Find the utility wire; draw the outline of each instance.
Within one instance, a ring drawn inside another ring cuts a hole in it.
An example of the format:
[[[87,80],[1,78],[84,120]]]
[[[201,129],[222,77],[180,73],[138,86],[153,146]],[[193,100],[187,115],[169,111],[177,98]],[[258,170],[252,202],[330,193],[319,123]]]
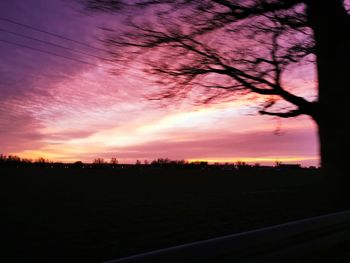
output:
[[[0,27],[0,31],[25,38],[36,41],[53,46],[68,50],[88,56],[96,58],[101,60],[106,61],[112,62],[112,60],[111,60],[90,54],[73,48],[69,48],[52,42],[47,41],[32,37],[19,33],[8,30],[1,28]]]
[[[0,17],[0,20],[5,22],[14,24],[36,31],[46,34],[54,36],[58,38],[73,42],[93,49],[102,51],[107,52],[107,51],[101,48],[96,47],[80,41],[76,40],[54,33],[38,28],[22,23],[6,18],[2,17]]]
[[[86,64],[98,67],[102,67],[101,66],[85,61],[62,55],[52,52],[44,50],[29,46],[14,42],[3,39],[0,39],[1,42],[5,42],[5,43],[20,47],[30,49],[39,52],[48,54],[54,56],[63,58],[77,62]]]
[[[85,61],[62,55],[52,52],[40,49],[30,46],[18,43],[3,39],[0,39],[0,41],[5,43],[19,47],[25,48],[49,55],[58,57],[74,61],[80,63],[86,64],[100,68],[102,68],[108,70],[109,68],[99,65]],[[145,81],[147,79],[145,78],[130,72],[126,75],[128,75],[141,81]]]
[[[62,39],[76,43],[93,49],[102,51],[108,53],[108,51],[104,49],[96,47],[80,41],[76,40],[54,33],[22,23],[21,23],[17,21],[2,17],[0,17],[0,21],[2,21],[20,26],[39,32],[53,36]],[[101,68],[101,66],[96,64],[81,60],[62,55],[53,52],[47,51],[33,47],[14,42],[2,39],[0,39],[1,42],[5,42],[5,43],[24,48],[30,49],[38,52],[45,53],[54,56],[63,58],[74,61],[80,63],[86,64],[99,67]],[[145,78],[139,76],[134,74],[129,74],[130,76],[135,77],[140,80],[145,80]],[[102,58],[102,60],[109,61],[113,63],[116,63],[116,61],[106,59]],[[37,41],[44,42],[43,40],[35,39],[30,37],[32,39]],[[60,46],[60,45],[49,42],[51,44],[56,46]],[[9,34],[9,30],[6,30],[8,32]],[[19,35],[21,34],[17,33],[15,33]],[[27,35],[26,38],[29,38]],[[24,37],[24,35],[20,36]],[[13,34],[12,31],[11,34]]]

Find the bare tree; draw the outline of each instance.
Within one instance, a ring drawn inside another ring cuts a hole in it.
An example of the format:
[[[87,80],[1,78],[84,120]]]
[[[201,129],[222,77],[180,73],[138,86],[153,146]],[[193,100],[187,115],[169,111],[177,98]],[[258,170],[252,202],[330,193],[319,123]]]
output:
[[[111,12],[131,11],[123,32],[108,29],[106,42],[115,59],[124,59],[130,62],[137,58],[142,58],[145,71],[156,77],[165,88],[157,98],[182,98],[195,95],[204,104],[216,99],[229,99],[233,96],[252,94],[265,98],[265,102],[259,110],[260,114],[288,118],[303,115],[309,115],[318,126],[319,133],[321,162],[323,169],[337,181],[339,185],[349,185],[347,166],[347,153],[350,148],[350,131],[346,123],[348,116],[349,83],[348,68],[350,60],[350,17],[342,0],[183,0],[137,0],[133,1],[111,0],[90,0],[86,3],[89,8]],[[300,96],[288,86],[292,67],[304,67],[308,65],[318,73],[315,82],[317,93],[316,98]]]

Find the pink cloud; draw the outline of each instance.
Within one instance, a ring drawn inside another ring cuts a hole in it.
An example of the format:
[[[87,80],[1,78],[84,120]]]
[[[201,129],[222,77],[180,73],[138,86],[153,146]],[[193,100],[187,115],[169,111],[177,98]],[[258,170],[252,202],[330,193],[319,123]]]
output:
[[[251,111],[252,104],[245,102],[241,107],[213,105],[194,108],[187,101],[182,104],[165,101],[160,102],[167,107],[159,107],[160,103],[144,100],[143,96],[149,92],[163,88],[151,84],[147,77],[135,69],[126,71],[124,75],[117,77],[108,73],[108,65],[93,66],[81,64],[1,44],[2,60],[0,64],[0,95],[0,153],[11,153],[26,154],[26,157],[41,155],[60,160],[79,160],[90,161],[96,157],[110,158],[112,156],[131,163],[136,159],[152,159],[160,157],[166,157],[174,159],[200,159],[205,158],[229,160],[246,157],[304,157],[317,158],[317,141],[314,128],[310,121],[303,119],[287,120],[282,122],[286,133],[282,136],[274,136],[273,132],[276,122],[272,118],[242,116],[242,112]],[[75,14],[71,7],[60,1],[51,1],[49,6],[45,0],[35,0],[35,4],[29,4],[19,0],[14,0],[12,5],[0,4],[0,15],[18,18],[23,22],[98,46],[96,24],[102,25],[110,23],[106,18],[91,17]],[[304,86],[311,87],[312,83],[306,82],[296,72],[292,88],[303,92]],[[36,12],[31,12],[33,6],[41,6]],[[302,71],[307,75],[314,74],[309,71]],[[101,63],[94,59],[89,61],[93,63]],[[74,44],[70,45],[75,48],[83,48]],[[68,54],[81,59],[79,55]],[[54,9],[61,10],[57,14]],[[44,40],[54,40],[49,37]]]
[[[198,134],[194,132],[191,140],[180,141],[154,141],[143,145],[139,145],[127,148],[125,152],[120,148],[118,156],[125,158],[160,157],[166,157],[178,159],[191,159],[220,158],[233,159],[245,157],[261,157],[298,156],[305,156],[314,157],[317,153],[317,144],[313,132],[302,130],[292,130],[281,136],[276,136],[269,132],[253,132],[241,134],[229,133],[222,132],[222,134],[207,134],[207,138],[198,138]]]

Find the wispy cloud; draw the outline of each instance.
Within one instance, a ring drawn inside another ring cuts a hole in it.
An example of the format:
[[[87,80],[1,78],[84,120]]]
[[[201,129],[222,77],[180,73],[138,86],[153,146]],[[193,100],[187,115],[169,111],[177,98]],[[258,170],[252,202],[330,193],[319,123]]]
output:
[[[248,105],[247,101],[235,101],[230,103],[197,107],[185,103],[160,108],[157,103],[145,100],[142,96],[151,91],[161,88],[150,83],[146,75],[137,70],[126,70],[124,74],[116,76],[109,73],[110,66],[96,59],[72,52],[61,53],[77,59],[86,59],[97,66],[79,63],[17,47],[4,43],[0,43],[1,50],[0,75],[0,153],[15,153],[25,157],[37,158],[41,156],[56,160],[79,160],[90,161],[96,157],[109,158],[113,156],[125,161],[132,162],[136,159],[151,159],[159,157],[182,159],[234,160],[238,159],[267,161],[273,158],[285,158],[285,160],[299,160],[308,163],[316,163],[317,149],[315,130],[310,120],[302,118],[282,122],[282,128],[286,133],[282,136],[272,135],[277,120],[267,117],[247,116],[243,113]],[[78,13],[76,7],[68,1],[53,0],[49,2],[45,0],[37,0],[29,1],[13,0],[10,5],[0,1],[0,16],[7,17],[96,46],[102,46],[98,40],[99,32],[96,26],[110,23],[111,18],[88,16]],[[64,45],[101,56],[106,55],[102,52],[92,51],[75,43],[69,43],[41,33],[29,31],[20,27],[1,22],[0,27]],[[56,52],[67,52],[1,32],[1,37],[14,41]],[[293,88],[297,89],[305,85],[312,85],[297,76]]]

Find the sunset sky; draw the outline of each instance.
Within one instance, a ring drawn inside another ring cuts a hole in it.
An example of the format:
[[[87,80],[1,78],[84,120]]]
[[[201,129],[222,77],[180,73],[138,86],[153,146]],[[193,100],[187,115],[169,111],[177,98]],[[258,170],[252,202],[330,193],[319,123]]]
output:
[[[237,160],[272,164],[277,160],[288,163],[300,163],[304,165],[318,165],[318,150],[315,126],[309,118],[305,117],[278,121],[275,118],[255,115],[254,102],[238,99],[228,102],[202,106],[196,106],[187,101],[182,103],[151,101],[144,98],[145,94],[159,88],[149,81],[147,75],[131,68],[121,76],[112,75],[109,71],[113,66],[95,57],[77,53],[20,36],[20,35],[48,41],[99,57],[105,57],[103,50],[99,50],[68,41],[9,22],[7,19],[73,39],[101,49],[106,49],[99,40],[104,37],[98,27],[120,24],[120,18],[114,15],[87,15],[74,1],[60,0],[5,0],[0,3],[0,153],[17,155],[34,159],[40,157],[61,161],[90,161],[98,157],[108,159],[115,157],[122,162],[134,163],[136,159],[151,160],[160,157],[174,159],[197,160],[207,160],[211,162],[233,162]],[[307,88],[310,83],[300,74],[294,74],[295,81],[300,86]],[[74,61],[40,52],[32,48],[79,60]],[[275,135],[276,128],[280,129],[279,135]]]

